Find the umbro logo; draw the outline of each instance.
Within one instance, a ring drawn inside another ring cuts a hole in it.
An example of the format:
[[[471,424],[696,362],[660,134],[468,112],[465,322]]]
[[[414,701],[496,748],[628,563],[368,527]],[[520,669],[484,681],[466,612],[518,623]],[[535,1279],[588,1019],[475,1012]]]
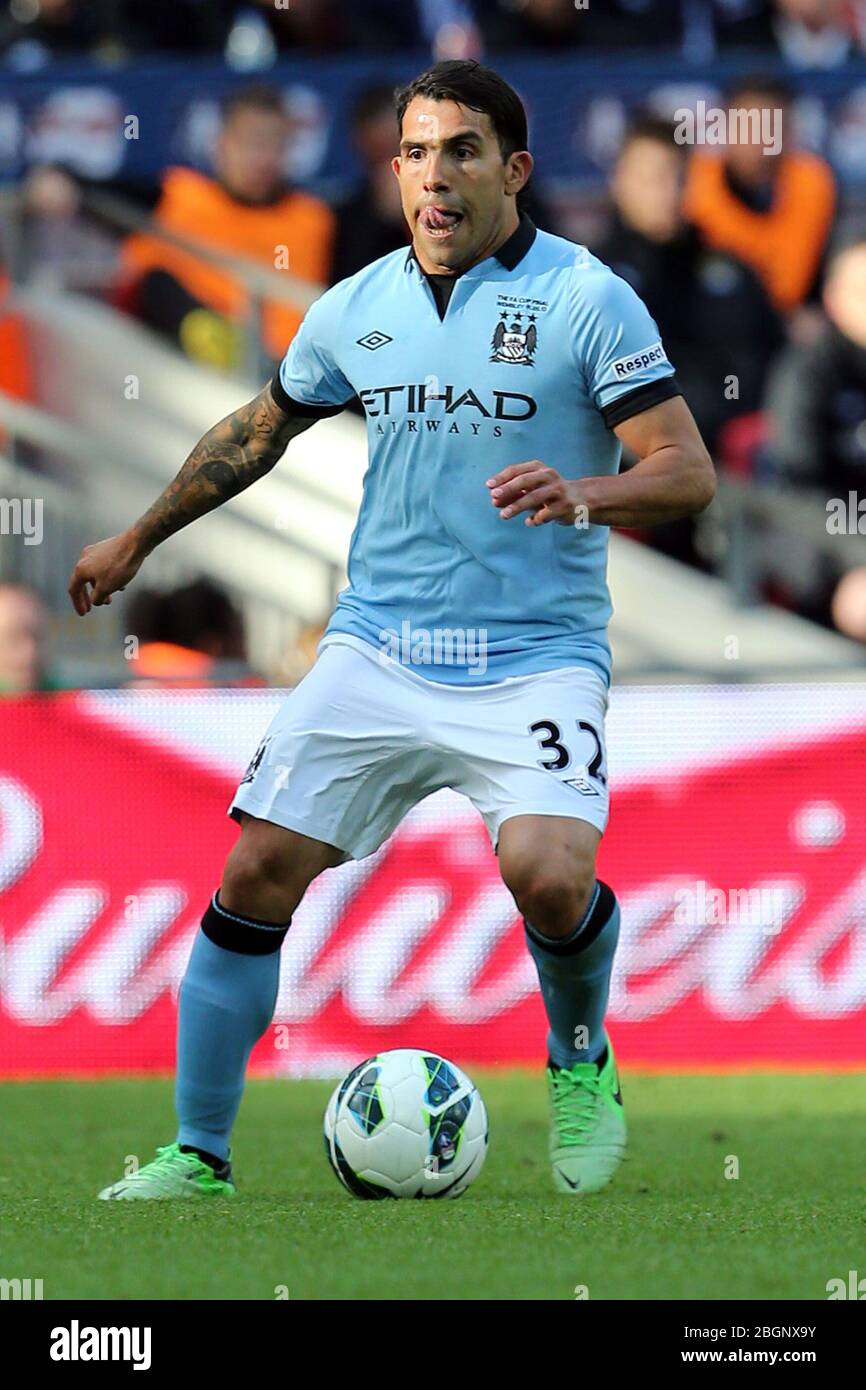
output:
[[[567,779],[563,779],[564,784],[571,786],[582,795],[587,796],[599,796],[600,794],[597,788],[592,785],[585,774],[581,774],[573,778]]]
[[[371,351],[373,351],[393,341],[390,336],[378,330],[374,330],[358,340],[356,340],[357,344]]]
[[[563,777],[563,782],[566,787],[574,787],[574,790],[580,792],[581,796],[600,796],[598,787],[594,787],[589,779],[589,770],[585,767],[578,772],[577,777]]]

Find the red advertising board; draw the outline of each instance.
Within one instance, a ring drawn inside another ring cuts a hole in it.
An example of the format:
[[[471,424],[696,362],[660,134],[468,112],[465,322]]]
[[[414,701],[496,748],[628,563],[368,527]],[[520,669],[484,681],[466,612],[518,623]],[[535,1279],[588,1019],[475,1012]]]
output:
[[[623,904],[623,927],[612,988],[609,1024],[622,1063],[665,1067],[866,1066],[866,691],[839,687],[629,689],[614,695],[608,731],[614,808],[599,867]],[[0,1069],[4,1077],[172,1070],[174,1060],[176,994],[194,933],[238,830],[225,813],[235,786],[281,693],[164,691],[57,695],[5,700],[0,708]],[[519,917],[503,885],[481,820],[465,800],[445,791],[423,803],[374,857],[323,874],[297,913],[282,952],[280,993],[273,1027],[253,1053],[256,1070],[278,1074],[331,1073],[383,1047],[424,1045],[466,1063],[541,1063],[547,1030]]]

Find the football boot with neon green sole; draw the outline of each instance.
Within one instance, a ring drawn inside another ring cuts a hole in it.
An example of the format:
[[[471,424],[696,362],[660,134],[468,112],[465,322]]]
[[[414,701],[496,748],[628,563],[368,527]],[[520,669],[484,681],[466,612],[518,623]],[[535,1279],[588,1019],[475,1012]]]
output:
[[[609,1043],[600,1068],[596,1063],[578,1063],[568,1067],[559,1067],[549,1061],[546,1071],[552,1115],[549,1146],[555,1188],[563,1193],[583,1195],[598,1191],[610,1181],[623,1158],[626,1145],[627,1131],[613,1050]]]
[[[97,1196],[102,1200],[159,1200],[198,1197],[232,1197],[236,1192],[228,1162],[219,1171],[220,1176],[195,1153],[181,1151],[177,1142],[158,1149],[156,1158],[132,1174],[119,1180],[101,1191]]]

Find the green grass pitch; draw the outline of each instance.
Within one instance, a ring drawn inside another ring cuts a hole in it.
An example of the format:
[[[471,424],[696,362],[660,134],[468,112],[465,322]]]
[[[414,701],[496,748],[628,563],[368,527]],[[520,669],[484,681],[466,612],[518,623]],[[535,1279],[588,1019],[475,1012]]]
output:
[[[251,1081],[235,1135],[234,1159],[240,1194],[234,1202],[98,1203],[95,1191],[120,1175],[126,1154],[146,1161],[174,1135],[170,1080],[8,1083],[0,1104],[0,1277],[43,1278],[44,1298],[273,1299],[282,1285],[292,1300],[359,1299],[573,1300],[582,1285],[591,1299],[826,1299],[826,1281],[866,1267],[863,1154],[866,1149],[866,1075],[860,1073],[702,1076],[624,1075],[623,1090],[630,1126],[630,1154],[611,1188],[591,1198],[571,1199],[553,1192],[546,1157],[546,1098],[541,1073],[472,1070],[491,1112],[490,1150],[485,1168],[470,1192],[457,1201],[361,1203],[341,1190],[321,1149],[321,1117],[331,1085],[325,1082]],[[727,1178],[731,1155],[739,1162],[739,1178]]]

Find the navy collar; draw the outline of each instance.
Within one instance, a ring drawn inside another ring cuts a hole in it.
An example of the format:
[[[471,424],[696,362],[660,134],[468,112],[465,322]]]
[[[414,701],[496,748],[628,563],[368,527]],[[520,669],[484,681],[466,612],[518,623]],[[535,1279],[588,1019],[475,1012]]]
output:
[[[513,270],[529,251],[537,236],[537,229],[535,225],[526,213],[521,212],[519,226],[494,255],[508,271]]]
[[[538,229],[526,213],[521,211],[519,225],[493,255],[508,271],[514,270],[526,255],[536,239]],[[413,243],[409,248],[406,259],[407,267],[414,261],[420,271],[421,267],[416,257]],[[484,261],[476,263],[480,266]],[[474,270],[476,266],[469,269]]]

